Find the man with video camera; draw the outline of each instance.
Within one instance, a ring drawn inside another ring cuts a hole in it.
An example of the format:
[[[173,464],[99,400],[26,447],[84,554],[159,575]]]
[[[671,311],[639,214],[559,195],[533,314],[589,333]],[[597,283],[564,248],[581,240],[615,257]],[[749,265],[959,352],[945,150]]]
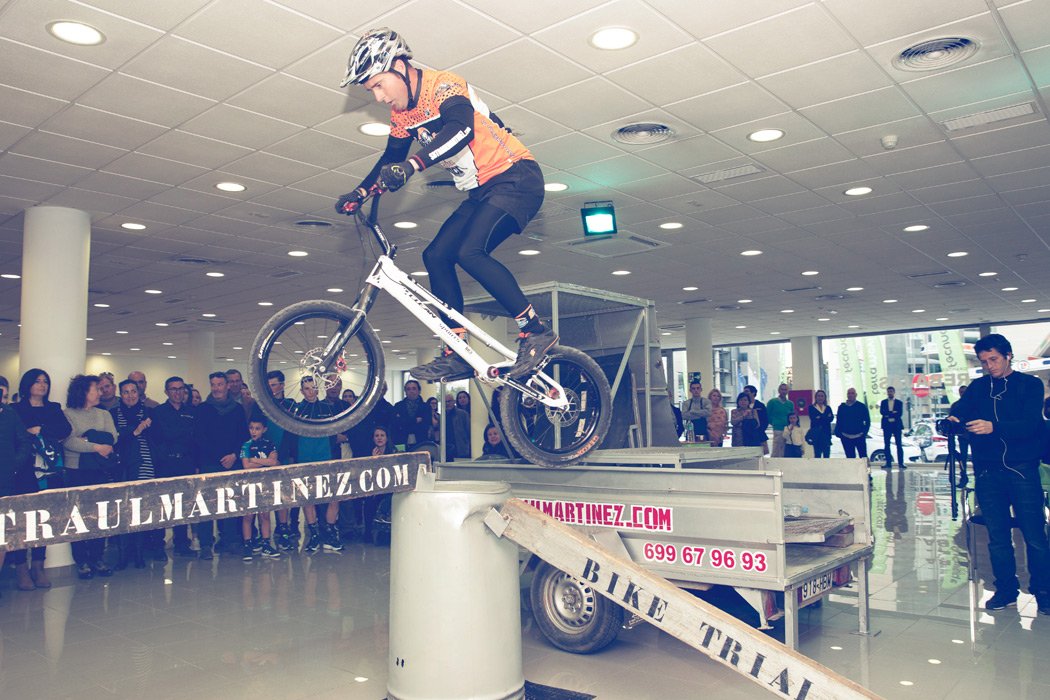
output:
[[[1012,346],[1001,334],[991,334],[981,338],[973,347],[984,371],[983,376],[973,381],[961,399],[953,405],[949,419],[956,431],[969,433],[977,499],[988,531],[990,560],[995,578],[995,594],[984,604],[987,610],[998,610],[1016,606],[1019,589],[1012,535],[1014,523],[1021,530],[1026,545],[1030,592],[1035,596],[1039,614],[1050,615],[1050,543],[1047,538],[1042,491],[1038,468],[1043,450],[1043,387],[1039,378],[1012,371]]]

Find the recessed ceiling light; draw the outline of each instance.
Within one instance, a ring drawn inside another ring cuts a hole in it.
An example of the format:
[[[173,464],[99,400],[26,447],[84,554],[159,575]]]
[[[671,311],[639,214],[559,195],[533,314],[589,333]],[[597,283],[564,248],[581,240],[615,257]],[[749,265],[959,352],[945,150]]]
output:
[[[155,323],[155,326],[162,327],[168,327],[169,324],[167,323],[162,322],[159,322]]]
[[[848,328],[852,329],[856,329],[861,327],[858,325],[849,325]]]
[[[589,43],[596,48],[606,50],[617,50],[629,47],[636,43],[639,37],[637,33],[630,29],[621,27],[612,27],[599,30],[590,36]]]
[[[927,230],[930,228],[928,225],[911,225],[904,228],[903,231],[908,232],[919,232]]]
[[[288,251],[288,255],[294,257],[305,257],[310,254],[306,251],[296,250]]]
[[[913,308],[912,313],[923,313],[927,310],[923,309],[914,309]]]
[[[820,271],[810,270],[808,271],[803,271],[801,274],[804,276],[811,276],[818,275]]]
[[[785,309],[781,310],[781,313],[794,313],[794,310],[792,309]]]
[[[95,339],[91,337],[86,337],[86,341],[92,341]]]
[[[392,341],[390,340],[381,340],[381,343],[388,344],[392,343]]]
[[[752,256],[761,255],[763,251],[751,249],[752,250],[746,250],[739,253],[743,256]]]
[[[957,252],[952,252],[947,254],[948,257],[964,257],[968,255],[968,252],[962,251],[955,251]]]
[[[235,358],[226,358],[227,363],[228,362],[232,362],[235,361]]]
[[[68,43],[85,46],[98,45],[105,41],[105,36],[98,30],[88,25],[78,22],[63,20],[47,23],[47,31],[58,39]]]
[[[126,330],[119,330],[115,332],[118,334],[126,334],[130,333]]]
[[[1050,309],[1038,309],[1037,312],[1040,313],[1046,313],[1050,312]]]
[[[1022,298],[1021,303],[1032,303],[1038,300],[1034,299],[1023,299]]]
[[[155,295],[164,293],[160,290],[154,289],[147,289],[143,291],[148,294],[152,294]]]
[[[683,224],[679,222],[666,222],[659,225],[659,228],[667,230],[674,230],[682,228]]]
[[[769,333],[772,335],[778,335],[782,332],[777,331],[773,331]]]
[[[424,277],[429,276],[428,272],[424,270],[420,271],[416,271],[409,273],[413,276]]]
[[[745,329],[748,327],[745,325],[739,325],[734,327],[737,329]]]
[[[241,350],[244,348],[241,346],[233,346],[232,349],[237,350]]]
[[[1001,291],[1008,292],[1012,291],[1016,291],[1019,289],[1016,287],[1003,287]]]
[[[752,303],[753,300],[749,299],[741,299],[737,300],[737,303],[743,304],[748,303]]]
[[[104,352],[100,354],[104,356],[109,356],[112,354],[109,352]]]
[[[882,301],[884,302],[882,303],[896,303],[899,301],[896,299],[886,299]]]
[[[564,183],[556,182],[548,182],[550,183],[545,183],[544,187],[545,191],[550,192],[560,192],[564,191],[568,189],[568,185]]]
[[[20,275],[11,273],[7,273],[0,275],[0,277],[7,279],[20,279],[21,277]]]
[[[133,347],[128,349],[131,351],[139,351],[142,349],[135,347]]]
[[[941,660],[937,659],[928,659],[928,663],[935,665],[939,665],[942,663]]]
[[[852,292],[865,290],[864,289],[863,287],[856,286],[854,287],[850,287],[845,291],[852,291]]]
[[[398,221],[393,224],[395,228],[406,229],[412,229],[417,227],[419,225],[415,222],[409,221]]]
[[[613,275],[622,276],[628,275],[632,272],[628,270],[617,270],[612,272]]]
[[[326,291],[330,293],[341,293],[344,291],[342,288],[332,287],[333,288],[328,288]]]
[[[390,128],[389,124],[377,122],[368,122],[360,125],[358,128],[361,133],[369,136],[382,137],[390,135]]]
[[[168,359],[177,359],[177,356],[171,355],[167,356]]]
[[[830,321],[830,318],[823,317],[817,319],[818,321],[823,322]]]
[[[859,186],[850,188],[844,191],[844,194],[848,196],[860,196],[869,194],[873,191],[871,187],[863,186]]]
[[[684,292],[685,291],[697,291],[699,287],[693,286],[687,286],[682,288]]]
[[[263,306],[273,306],[273,302],[260,301],[259,303],[258,301],[258,305]]]
[[[531,256],[540,254],[540,250],[530,249],[525,249],[518,251],[519,255]]]
[[[201,316],[207,318],[212,318],[216,316],[216,314],[212,313],[202,313]]]
[[[978,275],[982,277],[988,277],[995,276],[999,273],[995,272],[982,272]]]
[[[233,182],[220,182],[215,185],[216,188],[227,192],[242,192],[246,190],[246,188],[244,184]]]
[[[759,143],[774,141],[783,137],[785,132],[779,129],[760,129],[747,135],[747,139]]]
[[[130,230],[142,230],[147,229],[145,225],[138,223],[126,222],[121,224],[122,228]]]
[[[99,308],[109,308],[110,306],[109,304],[101,303],[97,303],[93,304],[93,306]]]
[[[163,342],[162,345],[165,346],[173,346],[173,343],[171,342]]]
[[[915,684],[911,681],[905,680],[903,680],[898,683],[903,686],[912,686]]]
[[[225,274],[221,272],[208,272],[207,271],[206,276],[216,278],[221,278],[225,276]]]
[[[661,332],[661,336],[670,336],[671,334],[671,332]]]
[[[934,320],[941,321],[947,321],[950,319],[947,317],[939,317]]]

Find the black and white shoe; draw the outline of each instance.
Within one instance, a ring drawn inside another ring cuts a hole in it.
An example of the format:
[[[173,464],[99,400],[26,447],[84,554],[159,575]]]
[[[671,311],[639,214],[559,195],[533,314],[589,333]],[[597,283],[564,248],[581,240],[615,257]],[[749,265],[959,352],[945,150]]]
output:
[[[997,590],[989,600],[985,604],[985,609],[990,610],[1000,610],[1013,607],[1016,608],[1018,595],[1018,591],[999,591]]]
[[[537,332],[520,334],[518,339],[519,348],[515,364],[504,374],[511,379],[520,379],[530,374],[538,366],[549,349],[557,343],[559,338],[551,329],[545,327]]]
[[[464,360],[455,353],[446,353],[431,362],[416,367],[410,370],[410,374],[417,380],[436,382],[442,380],[448,382],[473,378],[475,374],[474,369]]]

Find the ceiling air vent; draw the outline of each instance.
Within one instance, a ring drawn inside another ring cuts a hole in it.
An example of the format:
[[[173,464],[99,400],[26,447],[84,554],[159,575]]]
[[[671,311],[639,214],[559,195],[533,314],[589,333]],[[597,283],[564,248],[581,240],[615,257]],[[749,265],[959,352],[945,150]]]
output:
[[[567,250],[599,258],[615,258],[639,253],[648,252],[671,244],[626,232],[622,232],[617,235],[591,237],[560,242],[555,245]]]
[[[810,286],[806,287],[787,289],[782,289],[782,292],[789,293],[801,292],[812,291],[817,291],[823,288],[819,286]]]
[[[677,302],[677,304],[682,305],[686,305],[700,303],[707,303],[711,301],[710,299],[702,298],[701,299],[685,300]]]
[[[753,164],[747,164],[741,166],[713,171],[691,177],[702,184],[709,184],[715,182],[722,181],[764,172],[765,169]]]
[[[951,132],[990,124],[1036,113],[1034,102],[1024,103],[953,118],[939,122],[946,131]]]
[[[123,310],[120,310],[113,312],[115,315],[119,315],[123,316],[125,315],[129,315],[133,313],[132,311]]]
[[[612,138],[619,143],[636,146],[657,144],[670,139],[674,134],[674,130],[662,124],[650,123],[640,123],[624,126],[612,132]]]
[[[183,303],[187,300],[180,298],[173,298],[169,299],[162,301],[163,304],[176,304]]]
[[[918,273],[906,275],[907,278],[912,279],[918,279],[941,276],[953,274],[949,271],[942,270],[942,271],[923,273]]]
[[[892,63],[895,68],[905,71],[920,72],[939,70],[969,59],[979,51],[981,45],[979,41],[962,37],[947,37],[924,41],[909,47],[893,58]]]
[[[321,230],[333,227],[333,224],[325,221],[315,220],[303,220],[295,222],[295,226],[306,229],[315,230]]]
[[[715,307],[715,311],[729,311],[738,310],[742,308],[737,305],[722,305]]]
[[[948,281],[935,284],[933,288],[949,288],[966,286],[967,283],[964,281]]]
[[[225,324],[227,321],[211,318],[199,318],[194,320],[199,323],[212,324]]]
[[[814,297],[814,300],[822,301],[839,300],[847,298],[847,295],[841,294],[825,294]]]
[[[228,261],[223,261],[200,258],[192,257],[176,257],[172,260],[179,263],[197,265],[219,265],[224,264]]]
[[[282,279],[301,274],[300,272],[287,270],[282,270],[268,276],[272,278]]]
[[[580,211],[552,202],[545,202],[538,213],[533,217],[532,221],[544,220],[548,220],[562,217],[577,216]]]

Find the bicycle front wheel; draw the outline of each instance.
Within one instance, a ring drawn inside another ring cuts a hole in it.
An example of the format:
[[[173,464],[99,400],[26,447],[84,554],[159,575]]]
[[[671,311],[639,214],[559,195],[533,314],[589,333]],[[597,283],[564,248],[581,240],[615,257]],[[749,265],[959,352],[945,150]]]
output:
[[[561,385],[569,404],[566,409],[552,409],[514,389],[505,389],[501,398],[501,411],[504,431],[511,445],[527,460],[538,465],[550,467],[563,467],[574,463],[603,442],[611,422],[611,404],[609,383],[604,373],[594,360],[579,350],[565,346],[554,346],[549,351],[549,360],[541,371]],[[536,388],[541,388],[542,378],[534,377],[529,380]]]
[[[347,306],[331,301],[316,300],[302,302],[288,307],[275,314],[260,330],[251,348],[248,371],[249,385],[259,407],[268,418],[286,431],[305,437],[323,437],[345,432],[369,414],[382,395],[384,360],[381,343],[367,322],[363,321],[328,367],[323,365],[323,356],[329,343],[349,327],[357,312]],[[325,402],[326,394],[333,394],[341,400],[329,402],[324,406],[308,406],[312,387],[317,389],[317,402]],[[356,399],[349,405],[341,401],[342,394],[349,388]]]

